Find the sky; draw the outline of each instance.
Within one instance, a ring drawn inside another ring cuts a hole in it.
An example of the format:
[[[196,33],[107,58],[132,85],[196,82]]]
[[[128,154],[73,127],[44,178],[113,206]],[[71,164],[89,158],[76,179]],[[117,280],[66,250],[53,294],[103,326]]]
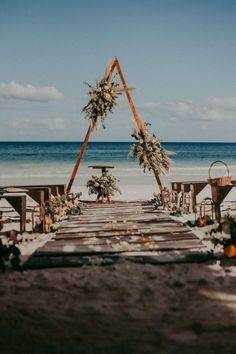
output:
[[[105,68],[116,55],[118,57],[128,85],[136,88],[133,98],[138,111],[143,120],[152,123],[152,130],[162,141],[236,141],[236,0],[231,0],[122,0],[118,1],[42,0],[38,1],[26,0],[0,0],[0,141],[82,141],[86,132],[88,123],[80,111],[88,101],[87,88],[83,82],[93,83],[102,78]],[[106,130],[100,129],[93,132],[92,141],[130,141],[133,128],[132,116],[126,98],[121,96],[117,110],[107,118]]]

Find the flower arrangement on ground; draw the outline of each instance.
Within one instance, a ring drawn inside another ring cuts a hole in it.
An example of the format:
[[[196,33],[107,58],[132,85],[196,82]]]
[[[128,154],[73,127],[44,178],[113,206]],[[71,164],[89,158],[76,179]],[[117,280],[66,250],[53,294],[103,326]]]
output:
[[[121,192],[117,186],[117,184],[118,180],[112,175],[110,173],[109,175],[107,170],[103,170],[101,176],[92,176],[92,178],[87,182],[87,186],[89,195],[93,194],[97,195],[97,201],[101,200],[102,202],[106,197],[107,201],[110,201],[112,195],[113,197],[115,193],[120,193],[121,195]]]
[[[39,220],[35,227],[34,231],[40,232],[44,231],[49,232],[55,231],[54,225],[60,222],[60,221],[68,219],[71,216],[80,214],[81,212],[80,203],[81,205],[80,198],[83,193],[77,193],[75,194],[71,194],[60,196],[51,197],[51,199],[45,203],[43,214],[43,220]]]
[[[64,195],[59,197],[54,197],[49,201],[45,203],[45,215],[47,215],[51,217],[53,222],[59,222],[61,219],[66,218],[71,215],[75,215],[80,214],[81,210],[79,205],[81,193],[77,193],[79,194]]]
[[[135,130],[131,136],[137,141],[131,148],[129,155],[133,157],[138,158],[139,164],[144,170],[145,173],[147,169],[148,170],[153,170],[157,174],[165,173],[169,171],[171,159],[168,156],[168,152],[164,149],[154,134],[150,134],[147,128],[150,124],[145,122],[143,130]]]

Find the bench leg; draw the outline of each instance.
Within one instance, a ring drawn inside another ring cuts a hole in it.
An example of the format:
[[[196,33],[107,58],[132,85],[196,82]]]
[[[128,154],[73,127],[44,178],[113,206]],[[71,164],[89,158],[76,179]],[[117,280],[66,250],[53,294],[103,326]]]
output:
[[[26,196],[19,196],[21,197],[15,196],[4,196],[6,200],[7,200],[20,216],[20,234],[24,234],[22,233],[25,232],[26,228]]]

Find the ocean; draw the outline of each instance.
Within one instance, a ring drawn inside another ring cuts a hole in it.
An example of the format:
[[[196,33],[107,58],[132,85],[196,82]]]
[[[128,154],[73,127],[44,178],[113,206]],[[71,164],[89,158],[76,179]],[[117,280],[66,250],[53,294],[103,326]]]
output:
[[[81,142],[0,142],[0,185],[8,184],[43,183],[67,183],[77,156],[81,146]],[[171,172],[164,179],[165,183],[175,180],[204,180],[208,178],[208,168],[212,161],[217,160],[223,160],[229,165],[232,176],[236,177],[236,143],[182,143],[168,142],[163,144],[166,149],[175,153],[171,157],[173,161]],[[90,142],[85,153],[75,184],[77,186],[84,186],[91,175],[99,172],[88,168],[89,165],[104,163],[112,164],[116,167],[112,172],[120,181],[120,185],[144,185],[156,183],[151,172],[144,174],[136,161],[128,155],[132,142]],[[223,167],[219,167],[215,169],[215,174],[220,174],[224,173]]]

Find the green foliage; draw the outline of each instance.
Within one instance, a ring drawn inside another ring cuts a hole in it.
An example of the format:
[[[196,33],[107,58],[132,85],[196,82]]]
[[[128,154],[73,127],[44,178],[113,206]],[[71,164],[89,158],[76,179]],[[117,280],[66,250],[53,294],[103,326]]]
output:
[[[169,215],[178,217],[182,216],[182,212],[180,208],[177,208],[175,205],[174,207],[173,205],[172,210]]]
[[[157,209],[163,205],[162,200],[161,193],[154,193],[154,198],[149,201],[149,203],[151,203],[155,208],[156,209]]]
[[[187,220],[189,221],[185,221],[187,222],[183,224],[190,227],[196,227],[197,226],[196,222],[192,222],[191,220]]]
[[[232,216],[230,214],[226,214],[222,219],[219,224],[217,228],[212,229],[211,231],[206,234],[208,234],[212,236],[212,242],[214,246],[221,245],[225,248],[230,245],[236,245],[236,219]],[[229,236],[227,238],[226,234],[227,235]]]
[[[115,81],[108,82],[107,77],[98,82],[96,83],[96,87],[91,86],[89,83],[84,83],[89,86],[90,89],[89,94],[90,98],[89,102],[82,110],[85,114],[85,118],[89,119],[90,124],[93,128],[97,126],[101,120],[103,128],[105,128],[104,121],[108,114],[113,112],[114,107],[117,106],[117,100],[119,93],[116,92],[115,88],[119,86]]]

